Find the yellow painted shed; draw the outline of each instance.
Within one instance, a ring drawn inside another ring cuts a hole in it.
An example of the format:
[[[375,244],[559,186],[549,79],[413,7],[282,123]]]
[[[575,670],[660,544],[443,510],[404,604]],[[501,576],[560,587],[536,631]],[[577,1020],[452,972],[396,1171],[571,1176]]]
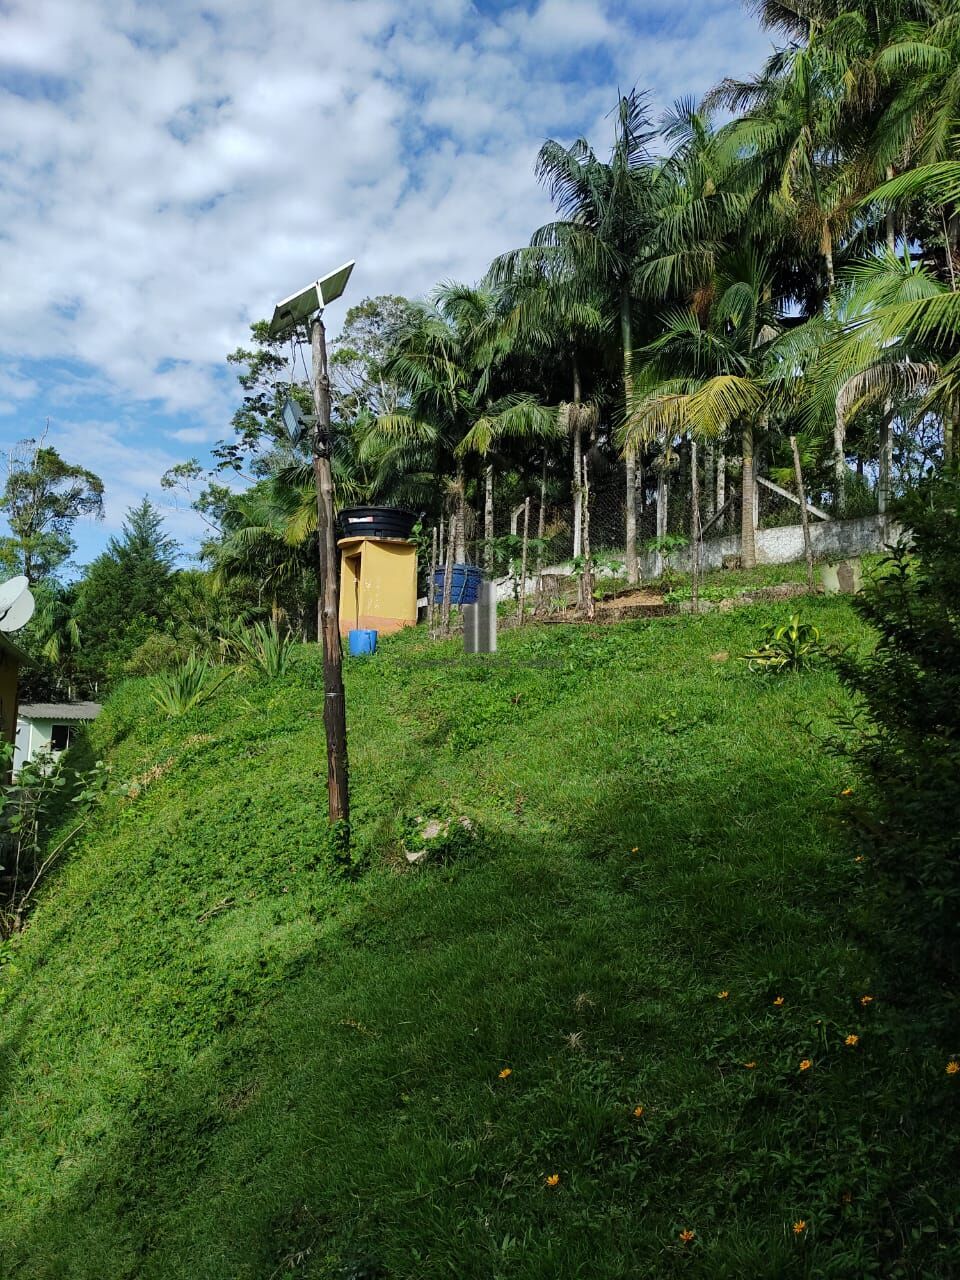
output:
[[[359,536],[342,538],[338,543],[341,553],[339,624],[342,635],[353,629],[372,629],[382,634],[396,631],[417,622],[417,546],[407,539],[376,538]]]

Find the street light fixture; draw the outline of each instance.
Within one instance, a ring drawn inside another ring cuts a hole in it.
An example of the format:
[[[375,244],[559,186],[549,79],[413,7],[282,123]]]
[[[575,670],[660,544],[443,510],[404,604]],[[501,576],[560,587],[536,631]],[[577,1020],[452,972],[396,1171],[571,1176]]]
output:
[[[322,312],[324,307],[341,296],[354,266],[352,260],[275,305],[269,332],[272,337],[281,337],[306,321],[310,336],[312,355],[312,385],[315,413],[307,416],[293,397],[288,397],[282,411],[285,424],[294,439],[310,432],[318,512],[318,545],[321,594],[320,637],[323,649],[324,698],[323,711],[328,763],[328,812],[331,825],[341,824],[341,837],[344,843],[349,839],[349,798],[345,700],[342,676],[342,650],[339,631],[339,598],[334,507],[334,491],[330,452],[330,389]]]

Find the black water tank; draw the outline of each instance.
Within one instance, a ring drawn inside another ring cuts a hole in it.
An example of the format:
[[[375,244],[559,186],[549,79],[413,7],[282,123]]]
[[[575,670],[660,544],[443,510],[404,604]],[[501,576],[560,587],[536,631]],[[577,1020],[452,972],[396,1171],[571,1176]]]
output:
[[[419,517],[414,513],[404,509],[390,507],[364,506],[344,509],[339,513],[338,520],[342,537],[360,537],[398,539],[409,539]]]

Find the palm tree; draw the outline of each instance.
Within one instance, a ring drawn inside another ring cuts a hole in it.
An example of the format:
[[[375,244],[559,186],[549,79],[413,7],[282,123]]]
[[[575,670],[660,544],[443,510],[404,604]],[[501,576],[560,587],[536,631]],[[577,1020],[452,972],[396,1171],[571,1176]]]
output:
[[[403,391],[407,402],[392,413],[379,416],[369,437],[380,445],[421,449],[432,452],[434,476],[454,474],[449,489],[454,509],[450,540],[453,557],[463,559],[465,547],[467,484],[466,466],[471,455],[485,457],[506,440],[541,440],[557,433],[556,415],[530,394],[504,392],[497,375],[509,351],[510,327],[505,324],[505,305],[500,293],[450,283],[438,289],[432,304],[420,308],[411,324],[400,334],[385,364],[385,372]],[[492,508],[492,474],[486,467],[487,509]]]
[[[616,111],[615,137],[609,160],[601,161],[583,136],[568,147],[552,139],[542,144],[535,167],[537,178],[546,185],[561,217],[535,231],[528,248],[502,258],[500,271],[508,271],[526,257],[556,259],[559,272],[575,283],[576,296],[582,299],[595,294],[608,320],[620,330],[624,418],[631,408],[637,268],[646,255],[656,219],[659,166],[648,150],[655,135],[646,114],[646,98],[635,90],[620,98]],[[626,477],[626,572],[631,583],[637,580],[636,525],[637,447],[631,435],[625,445]]]
[[[770,297],[768,265],[749,251],[725,259],[715,279],[710,303],[674,310],[662,317],[662,334],[639,354],[637,364],[638,395],[623,434],[636,442],[661,437],[668,441],[687,432],[710,439],[739,428],[742,444],[741,555],[744,568],[756,566],[755,508],[755,436],[769,427],[775,361],[772,355],[779,328]]]
[[[599,419],[597,403],[583,398],[585,366],[609,332],[598,298],[589,292],[560,258],[536,249],[528,249],[502,255],[490,267],[487,278],[493,286],[501,288],[508,303],[502,326],[513,354],[531,357],[541,365],[551,359],[562,369],[558,384],[567,386],[558,410],[561,433],[571,440],[573,528],[573,557],[580,557],[583,518],[582,447],[584,432],[595,432]]]

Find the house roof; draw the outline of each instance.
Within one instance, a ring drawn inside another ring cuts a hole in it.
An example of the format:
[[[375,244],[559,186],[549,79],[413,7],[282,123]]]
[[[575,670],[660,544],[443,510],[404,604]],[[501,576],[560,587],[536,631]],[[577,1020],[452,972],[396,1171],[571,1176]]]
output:
[[[30,657],[13,642],[7,634],[0,632],[0,651],[4,651],[17,659],[19,663],[24,664],[32,663]]]
[[[101,705],[93,702],[75,702],[71,703],[48,703],[22,704],[18,709],[18,717],[28,719],[63,721],[89,721],[95,719],[101,711]]]

